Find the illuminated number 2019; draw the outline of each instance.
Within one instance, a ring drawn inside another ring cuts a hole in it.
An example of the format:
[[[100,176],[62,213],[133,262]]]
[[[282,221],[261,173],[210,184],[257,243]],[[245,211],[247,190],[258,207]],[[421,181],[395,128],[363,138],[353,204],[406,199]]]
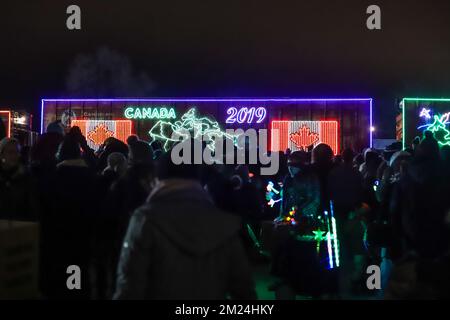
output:
[[[254,118],[256,117],[256,123],[261,123],[265,119],[266,115],[266,109],[262,107],[256,108],[249,108],[245,107],[238,109],[234,107],[230,107],[227,111],[228,116],[225,123],[241,123],[239,124],[246,123],[253,123]]]

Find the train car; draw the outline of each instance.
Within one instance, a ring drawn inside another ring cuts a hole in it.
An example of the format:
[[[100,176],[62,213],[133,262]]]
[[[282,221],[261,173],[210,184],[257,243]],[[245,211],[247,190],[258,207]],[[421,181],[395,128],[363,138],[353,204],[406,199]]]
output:
[[[309,149],[320,143],[328,143],[336,154],[348,146],[359,151],[372,145],[372,110],[373,102],[371,98],[302,99],[290,98],[257,98],[253,99],[209,98],[197,99],[163,98],[139,99],[42,99],[41,110],[41,134],[45,131],[50,122],[61,121],[66,130],[75,125],[79,127],[88,139],[88,143],[95,149],[110,135],[122,140],[131,134],[136,134],[144,141],[160,140],[165,143],[169,138],[169,132],[194,124],[221,130],[242,128],[269,129],[269,143],[273,151],[284,151],[288,148],[293,151]],[[280,134],[272,134],[276,128]]]

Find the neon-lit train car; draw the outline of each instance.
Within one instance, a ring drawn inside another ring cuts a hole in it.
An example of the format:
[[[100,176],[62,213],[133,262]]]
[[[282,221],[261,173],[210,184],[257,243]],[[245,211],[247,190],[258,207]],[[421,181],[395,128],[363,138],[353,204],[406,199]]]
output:
[[[433,132],[435,137],[441,146],[446,145],[450,145],[450,98],[405,98],[400,102],[400,107],[402,110],[401,116],[397,124],[398,130],[396,131],[402,134],[398,137],[403,141],[403,147],[406,148],[410,146],[415,137],[419,137],[422,138],[424,131],[428,130]]]
[[[181,99],[177,98],[157,99],[143,99],[43,99],[41,107],[41,133],[43,133],[48,124],[59,119],[67,129],[75,124],[81,128],[91,146],[95,148],[108,136],[114,136],[124,141],[130,133],[137,134],[142,140],[149,141],[156,139],[166,140],[170,135],[169,131],[194,123],[203,126],[220,130],[242,128],[269,129],[269,143],[274,151],[289,149],[293,150],[308,149],[322,142],[329,144],[337,155],[342,148],[349,147],[359,150],[372,145],[372,98],[316,99],[281,99],[276,98],[234,99],[229,98]],[[279,135],[271,134],[278,128]]]

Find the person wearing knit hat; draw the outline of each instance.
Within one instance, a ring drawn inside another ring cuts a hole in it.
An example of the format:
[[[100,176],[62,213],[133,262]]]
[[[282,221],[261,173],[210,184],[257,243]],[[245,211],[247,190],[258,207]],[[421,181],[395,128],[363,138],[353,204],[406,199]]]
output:
[[[133,134],[129,136],[128,136],[126,140],[127,145],[129,145],[129,146],[141,140],[139,138],[137,135]]]

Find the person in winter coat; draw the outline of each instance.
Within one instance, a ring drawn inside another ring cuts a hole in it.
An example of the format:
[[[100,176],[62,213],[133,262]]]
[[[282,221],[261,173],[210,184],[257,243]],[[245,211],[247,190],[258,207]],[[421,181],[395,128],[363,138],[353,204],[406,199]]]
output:
[[[128,167],[124,173],[113,183],[106,197],[102,210],[103,215],[102,224],[104,227],[109,229],[110,238],[104,240],[109,241],[113,257],[112,267],[114,272],[117,266],[123,239],[125,235],[131,215],[138,207],[144,204],[151,190],[151,186],[154,176],[154,172],[153,153],[151,147],[145,141],[138,141],[129,146],[129,160]]]
[[[38,203],[36,195],[36,185],[30,174],[21,163],[20,158],[20,146],[17,140],[9,138],[3,138],[0,142],[0,219],[6,219],[28,221],[36,221],[38,214]]]
[[[303,215],[310,216],[315,216],[317,215],[320,203],[320,187],[318,178],[315,173],[310,170],[307,165],[307,153],[303,151],[294,151],[288,158],[287,163],[289,174],[283,181],[282,198],[282,203],[280,209],[280,218],[287,216],[289,212],[293,207],[297,207],[297,212]]]
[[[158,174],[159,180],[144,205],[133,213],[123,245],[118,269],[115,299],[224,299],[228,297],[236,299],[255,299],[256,295],[247,258],[241,240],[238,235],[241,225],[239,218],[222,211],[215,206],[210,196],[200,184],[199,172],[196,165],[174,165],[171,161],[169,152],[159,159]]]
[[[449,174],[439,154],[439,150],[432,141],[422,141],[416,150],[414,157],[409,165],[408,169],[395,186],[390,204],[390,209],[395,232],[403,238],[403,252],[414,251],[422,258],[433,259],[441,255],[448,250],[450,241],[449,234],[444,222],[446,214],[450,211],[450,205],[447,199],[450,192]]]
[[[42,268],[42,277],[41,288],[45,297],[51,299],[87,299],[91,298],[90,283],[90,272],[92,237],[92,224],[95,216],[98,212],[98,203],[95,173],[82,158],[78,141],[67,135],[58,149],[57,158],[57,168],[48,193],[51,198],[49,211],[43,212],[41,219],[42,248],[41,252]],[[66,285],[68,275],[67,267],[71,265],[75,265],[80,267],[82,273],[81,282],[81,290],[69,290]]]
[[[119,221],[118,216],[111,212],[116,202],[106,205],[108,199],[110,187],[123,176],[127,169],[127,159],[121,152],[113,152],[108,156],[107,161],[108,165],[102,172],[97,175],[98,194],[98,199],[101,204],[101,208],[99,214],[95,215],[94,228],[94,243],[93,247],[94,255],[94,259],[97,299],[109,299],[112,297],[115,274],[119,249],[122,238],[118,239],[118,225]],[[121,195],[120,200],[125,201]]]

